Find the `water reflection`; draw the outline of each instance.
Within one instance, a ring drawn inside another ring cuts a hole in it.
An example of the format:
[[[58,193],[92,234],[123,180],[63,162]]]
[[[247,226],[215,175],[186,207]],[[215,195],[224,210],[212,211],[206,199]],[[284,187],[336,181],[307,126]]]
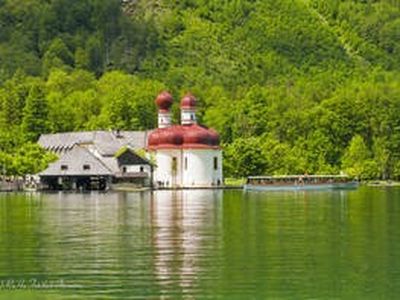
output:
[[[202,273],[201,268],[200,261],[204,255],[204,251],[211,233],[211,236],[218,232],[220,228],[221,221],[216,212],[220,211],[219,208],[222,191],[207,191],[198,190],[194,191],[163,191],[152,194],[151,209],[151,220],[153,231],[152,239],[155,252],[154,258],[155,272],[158,280],[165,290],[169,290],[178,288],[172,284],[177,283],[183,294],[188,294],[191,290],[196,289],[197,276]]]
[[[397,257],[400,250],[400,237],[397,233],[400,223],[400,189],[370,189],[362,188],[357,191],[278,193],[243,193],[239,191],[165,191],[136,193],[44,194],[0,194],[0,279],[17,279],[64,280],[65,288],[50,292],[49,299],[64,298],[104,299],[203,297],[238,298],[395,298],[400,291],[400,263]],[[32,291],[35,297],[41,300],[44,291]],[[3,299],[11,299],[8,293]],[[0,299],[5,294],[0,290]]]

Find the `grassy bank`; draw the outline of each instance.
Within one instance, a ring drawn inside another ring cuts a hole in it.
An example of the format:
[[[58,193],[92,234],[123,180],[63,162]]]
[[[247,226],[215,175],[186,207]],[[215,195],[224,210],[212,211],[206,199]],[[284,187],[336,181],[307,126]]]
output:
[[[239,186],[243,186],[245,184],[246,178],[225,178],[224,182],[225,186],[230,187]]]

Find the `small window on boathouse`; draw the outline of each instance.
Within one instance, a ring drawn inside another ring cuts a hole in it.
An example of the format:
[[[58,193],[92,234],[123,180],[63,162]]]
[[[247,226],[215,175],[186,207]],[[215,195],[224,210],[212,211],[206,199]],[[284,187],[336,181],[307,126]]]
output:
[[[187,170],[188,168],[188,159],[189,158],[185,157],[184,162],[184,169]]]
[[[218,170],[218,158],[216,157],[214,157],[214,170]]]
[[[61,170],[65,171],[68,170],[68,166],[66,165],[61,165],[60,169],[61,167]]]
[[[90,170],[90,165],[86,164],[84,165],[83,166],[83,170]]]

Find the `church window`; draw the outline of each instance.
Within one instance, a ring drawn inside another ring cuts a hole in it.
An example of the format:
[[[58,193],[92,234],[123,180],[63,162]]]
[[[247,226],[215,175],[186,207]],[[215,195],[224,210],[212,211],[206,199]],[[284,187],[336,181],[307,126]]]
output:
[[[178,158],[174,157],[172,159],[172,167],[171,165],[172,173],[175,174],[176,174],[178,166],[177,165],[177,159]]]

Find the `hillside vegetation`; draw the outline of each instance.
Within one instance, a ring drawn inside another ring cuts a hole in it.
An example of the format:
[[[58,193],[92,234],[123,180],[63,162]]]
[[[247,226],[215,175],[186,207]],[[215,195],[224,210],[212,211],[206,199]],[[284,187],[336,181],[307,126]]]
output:
[[[173,93],[177,102],[173,109],[178,122],[178,99],[189,90],[198,97],[200,121],[219,131],[224,145],[226,175],[236,177],[261,174],[316,173],[338,173],[342,171],[364,179],[400,179],[400,7],[396,0],[369,1],[313,0],[221,0],[140,0],[132,1],[104,0],[0,0],[0,165],[5,173],[21,175],[36,172],[52,158],[34,144],[40,133],[115,128],[133,130],[150,129],[156,127],[156,110],[153,101],[159,91],[167,89]]]

